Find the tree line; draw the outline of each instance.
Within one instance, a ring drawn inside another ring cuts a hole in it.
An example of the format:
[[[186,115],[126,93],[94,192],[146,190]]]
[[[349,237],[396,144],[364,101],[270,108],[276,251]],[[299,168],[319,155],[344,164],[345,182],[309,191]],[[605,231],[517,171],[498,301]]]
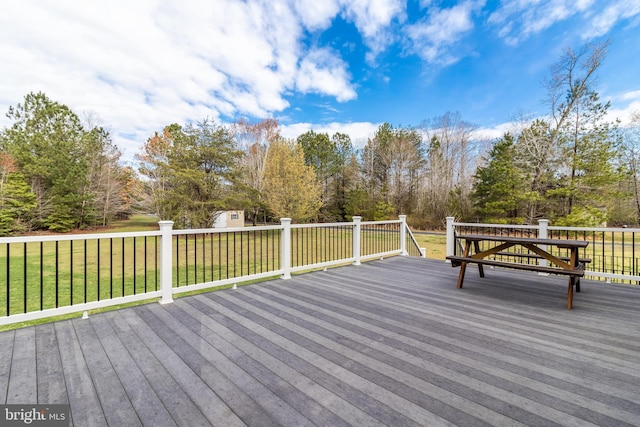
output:
[[[347,134],[309,131],[292,140],[281,137],[278,122],[272,118],[252,123],[243,119],[226,126],[206,119],[183,125],[173,123],[148,138],[136,155],[137,169],[121,165],[121,156],[108,131],[89,118],[83,121],[67,107],[40,93],[31,93],[7,114],[14,124],[0,132],[0,234],[46,229],[60,231],[106,225],[115,219],[137,212],[154,213],[161,219],[173,220],[179,228],[211,227],[216,212],[241,208],[254,224],[276,221],[283,216],[298,222],[339,222],[360,214],[365,220],[383,220],[405,214],[413,227],[441,228],[447,215],[474,222],[533,223],[543,217],[565,225],[637,224],[640,216],[640,188],[637,169],[640,158],[640,117],[636,118],[636,127],[623,129],[606,118],[610,104],[601,100],[596,89],[597,73],[606,55],[607,42],[567,50],[552,68],[546,87],[548,112],[533,119],[522,117],[500,138],[491,142],[478,137],[477,126],[464,120],[459,113],[449,112],[412,127],[396,127],[384,122],[362,147],[356,149]]]

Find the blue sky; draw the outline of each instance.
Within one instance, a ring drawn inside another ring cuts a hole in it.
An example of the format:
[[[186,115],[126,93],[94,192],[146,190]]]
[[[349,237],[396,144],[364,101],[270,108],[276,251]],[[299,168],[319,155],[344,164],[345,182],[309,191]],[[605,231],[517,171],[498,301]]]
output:
[[[498,137],[521,112],[539,117],[547,112],[542,82],[550,76],[550,68],[566,48],[609,39],[609,53],[599,73],[599,91],[603,99],[612,101],[611,117],[628,124],[633,113],[640,110],[640,0],[515,0],[511,1],[285,0],[156,0],[134,1],[58,0],[54,2],[23,0],[3,5],[0,24],[0,110],[19,103],[28,92],[38,91],[107,127],[128,161],[144,141],[166,125],[210,118],[225,124],[243,117],[254,121],[269,117],[279,119],[283,136],[294,137],[308,130],[349,133],[356,146],[361,146],[385,120],[395,126],[414,126],[450,111],[460,113],[463,120],[476,124],[484,137]],[[11,125],[3,115],[0,126]]]

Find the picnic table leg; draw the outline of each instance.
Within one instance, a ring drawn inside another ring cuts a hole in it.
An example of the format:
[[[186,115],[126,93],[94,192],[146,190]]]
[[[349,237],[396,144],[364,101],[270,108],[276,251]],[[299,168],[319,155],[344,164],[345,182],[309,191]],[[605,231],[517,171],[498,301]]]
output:
[[[567,309],[572,309],[573,288],[575,278],[570,276],[569,279],[568,291],[567,302]]]
[[[578,249],[576,248],[572,248],[571,251],[571,265],[575,270],[578,266],[579,262],[578,253]],[[580,278],[575,278],[575,290],[576,292],[580,292]]]
[[[463,261],[462,263],[461,261],[459,276],[457,284],[457,289],[461,289],[463,285],[464,277],[467,263]],[[464,257],[468,257],[470,249],[470,246],[471,242],[467,240],[465,246],[465,247],[463,255]]]
[[[481,279],[482,278],[484,277],[484,273],[483,266],[482,264],[478,264],[478,268]],[[476,254],[480,252],[479,245],[478,241],[474,241],[474,249]]]

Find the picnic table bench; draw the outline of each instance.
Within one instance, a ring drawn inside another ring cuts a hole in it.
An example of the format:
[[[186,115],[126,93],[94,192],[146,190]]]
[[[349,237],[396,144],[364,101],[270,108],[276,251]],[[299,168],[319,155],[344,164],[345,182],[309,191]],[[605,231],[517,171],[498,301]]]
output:
[[[591,261],[587,258],[579,258],[578,249],[588,247],[588,241],[578,240],[548,239],[484,235],[470,234],[457,236],[457,238],[466,240],[463,255],[459,256],[452,255],[445,258],[451,262],[453,267],[461,266],[457,284],[458,289],[462,288],[467,264],[472,263],[477,264],[480,277],[484,277],[484,265],[532,271],[549,274],[563,275],[568,276],[567,310],[572,308],[573,292],[575,286],[576,292],[580,292],[580,278],[584,276],[585,264]],[[492,255],[523,257],[547,260],[552,266],[486,259]],[[546,249],[550,246],[569,250],[569,257],[553,255]],[[520,246],[532,252],[528,253],[509,252],[505,250],[515,246]],[[480,242],[496,243],[491,248],[483,250],[480,249]],[[472,244],[474,251],[473,255],[471,251]]]

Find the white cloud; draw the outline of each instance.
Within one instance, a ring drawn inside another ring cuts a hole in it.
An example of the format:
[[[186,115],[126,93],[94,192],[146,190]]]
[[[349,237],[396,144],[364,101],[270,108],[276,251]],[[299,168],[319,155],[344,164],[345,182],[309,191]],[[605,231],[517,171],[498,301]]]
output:
[[[9,105],[17,105],[28,92],[44,91],[51,99],[67,105],[78,114],[91,110],[110,127],[115,140],[130,159],[138,144],[169,123],[210,118],[249,116],[259,118],[269,117],[289,107],[288,96],[298,91],[336,98],[339,102],[355,99],[357,95],[345,62],[334,52],[321,48],[309,49],[303,42],[305,29],[324,29],[340,11],[338,2],[309,1],[305,3],[286,1],[191,0],[187,2],[154,0],[144,1],[113,0],[104,2],[73,0],[42,2],[38,0],[23,0],[4,5],[0,20],[0,54],[4,59],[0,66],[0,110],[6,111]],[[373,15],[372,22],[386,22],[376,17],[379,10],[373,7],[367,12]],[[0,126],[10,125],[1,114]],[[357,18],[366,22],[364,13]]]
[[[632,91],[626,92],[618,97],[621,101],[636,100],[640,101],[640,90],[636,90]]]
[[[473,132],[476,139],[481,140],[489,141],[498,139],[502,137],[507,133],[516,134],[518,131],[520,124],[513,122],[504,122],[506,123],[501,123],[489,128],[490,127],[485,127],[479,128]]]
[[[328,49],[313,49],[308,54],[300,63],[299,72],[296,81],[296,88],[303,93],[315,92],[327,94],[334,96],[339,102],[355,99],[357,95],[354,89],[347,83],[350,79],[346,70],[346,64],[336,55]]]
[[[356,25],[363,38],[364,43],[371,49],[366,58],[369,63],[373,63],[377,55],[393,42],[394,37],[389,27],[394,19],[403,20],[405,11],[406,4],[401,0],[342,0],[346,9],[344,13],[345,17]]]
[[[298,0],[293,4],[305,27],[310,30],[320,30],[329,27],[331,21],[339,12],[341,6],[337,0],[324,0],[320,1],[316,0]]]
[[[638,126],[637,118],[640,113],[640,90],[635,90],[633,91],[629,91],[615,97],[611,100],[613,107],[608,110],[607,119],[611,121],[618,119],[622,127],[632,126]]]
[[[550,27],[556,23],[564,20],[574,15],[585,12],[594,4],[595,0],[516,0],[502,2],[501,7],[491,14],[488,19],[488,23],[498,28],[498,35],[503,38],[507,44],[516,45],[521,41]]]
[[[333,122],[326,124],[298,123],[289,125],[281,125],[281,134],[283,137],[293,139],[304,133],[312,130],[318,133],[326,133],[330,136],[338,132],[349,135],[354,148],[361,148],[365,146],[368,139],[374,136],[381,123],[359,122],[343,123]]]
[[[618,0],[609,5],[601,12],[596,14],[591,23],[591,29],[584,34],[584,38],[592,38],[601,36],[605,34],[616,24],[620,21],[640,15],[640,3],[636,0]],[[634,24],[637,25],[638,21]]]
[[[452,47],[466,34],[474,28],[473,13],[483,6],[483,2],[466,1],[449,8],[441,9],[431,6],[425,19],[406,27],[405,31],[409,41],[408,51],[418,55],[427,62],[445,65],[455,62],[459,59],[454,55]]]

